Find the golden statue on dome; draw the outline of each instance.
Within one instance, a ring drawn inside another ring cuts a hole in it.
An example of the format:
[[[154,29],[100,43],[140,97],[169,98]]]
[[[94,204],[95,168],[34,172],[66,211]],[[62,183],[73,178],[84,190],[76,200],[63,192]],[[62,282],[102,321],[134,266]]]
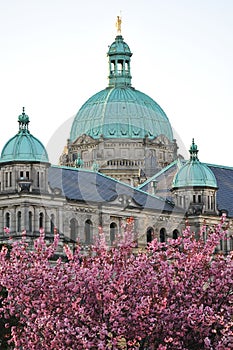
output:
[[[122,21],[121,16],[117,16],[116,25],[117,30],[117,34],[119,34],[120,36],[121,32],[121,25]]]

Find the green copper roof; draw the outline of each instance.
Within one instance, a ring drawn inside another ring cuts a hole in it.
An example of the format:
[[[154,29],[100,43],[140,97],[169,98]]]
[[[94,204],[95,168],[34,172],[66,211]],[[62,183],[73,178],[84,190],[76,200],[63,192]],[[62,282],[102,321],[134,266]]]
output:
[[[192,187],[206,187],[217,188],[217,182],[214,174],[210,168],[205,164],[201,163],[198,158],[198,150],[196,145],[193,140],[189,151],[190,153],[190,160],[182,166],[174,177],[172,186],[173,188]]]
[[[117,88],[108,88],[99,92],[90,98],[81,108],[77,114],[73,122],[70,134],[70,140],[73,141],[79,136],[85,134],[97,139],[101,136],[105,138],[144,138],[147,134],[150,139],[162,134],[172,141],[173,137],[172,129],[169,121],[166,115],[159,105],[155,101],[145,94],[130,87],[126,88],[115,87]]]
[[[171,142],[173,139],[173,135],[170,123],[165,113],[159,105],[151,98],[147,95],[131,87],[130,59],[132,55],[129,47],[123,40],[122,35],[117,35],[115,40],[109,48],[108,52],[109,62],[109,86],[105,89],[95,94],[86,101],[76,115],[71,128],[70,137],[71,142],[75,141],[80,135],[85,134],[97,139],[101,137],[108,138],[143,138],[147,135],[150,138],[154,138],[162,134],[166,136]]]
[[[49,162],[48,157],[47,151],[43,145],[38,139],[31,135],[28,129],[29,117],[25,113],[23,107],[23,112],[18,118],[19,125],[19,129],[18,133],[7,142],[3,148],[1,155],[0,162],[1,163],[17,161]]]

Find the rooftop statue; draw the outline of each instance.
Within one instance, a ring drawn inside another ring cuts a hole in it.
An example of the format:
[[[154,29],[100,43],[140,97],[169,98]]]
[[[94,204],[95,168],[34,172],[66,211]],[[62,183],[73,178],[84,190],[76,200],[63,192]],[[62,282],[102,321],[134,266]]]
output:
[[[116,26],[117,30],[117,33],[120,34],[121,34],[121,26],[122,20],[120,16],[117,16]]]

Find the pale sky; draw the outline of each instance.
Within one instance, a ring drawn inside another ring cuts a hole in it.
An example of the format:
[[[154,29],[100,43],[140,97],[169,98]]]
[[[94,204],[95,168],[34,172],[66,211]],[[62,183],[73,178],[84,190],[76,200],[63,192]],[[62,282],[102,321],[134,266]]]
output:
[[[233,136],[232,128],[233,110],[233,0],[97,0],[0,0],[0,97],[1,124],[0,133],[0,150],[10,137],[14,136],[18,130],[17,118],[24,105],[30,118],[30,132],[40,139],[48,149],[51,162],[56,163],[69,135],[69,128],[72,118],[87,99],[107,86],[108,65],[106,55],[109,45],[114,41],[116,34],[115,23],[117,15],[122,14],[122,35],[133,53],[131,61],[132,86],[150,96],[163,108],[179,138],[188,150],[193,137],[199,148],[199,159],[204,162],[233,166],[232,144]]]

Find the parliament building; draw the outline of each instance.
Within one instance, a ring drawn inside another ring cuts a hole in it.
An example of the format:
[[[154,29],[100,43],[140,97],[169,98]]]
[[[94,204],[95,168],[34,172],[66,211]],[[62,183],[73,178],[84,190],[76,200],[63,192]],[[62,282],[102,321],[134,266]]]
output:
[[[67,143],[57,165],[51,164],[46,149],[39,139],[30,133],[29,118],[24,109],[17,119],[18,132],[6,142],[1,152],[0,161],[0,239],[2,243],[8,239],[4,228],[9,228],[12,239],[21,238],[21,232],[25,229],[28,240],[32,240],[39,235],[40,227],[44,229],[47,240],[53,239],[54,228],[59,231],[62,242],[73,244],[79,240],[85,250],[93,242],[99,226],[103,227],[107,243],[113,245],[117,235],[122,234],[128,221],[133,222],[135,238],[138,246],[144,246],[154,238],[164,242],[169,238],[178,238],[188,221],[192,229],[197,232],[204,223],[207,227],[219,223],[222,213],[226,214],[229,240],[221,242],[220,250],[226,253],[233,249],[232,229],[233,219],[233,168],[224,166],[202,163],[199,159],[198,148],[194,140],[190,140],[190,158],[186,160],[178,153],[179,149],[173,134],[172,127],[166,114],[155,100],[132,86],[131,66],[132,52],[122,36],[120,23],[118,18],[117,36],[108,49],[108,86],[90,97],[80,108],[74,118]]]

